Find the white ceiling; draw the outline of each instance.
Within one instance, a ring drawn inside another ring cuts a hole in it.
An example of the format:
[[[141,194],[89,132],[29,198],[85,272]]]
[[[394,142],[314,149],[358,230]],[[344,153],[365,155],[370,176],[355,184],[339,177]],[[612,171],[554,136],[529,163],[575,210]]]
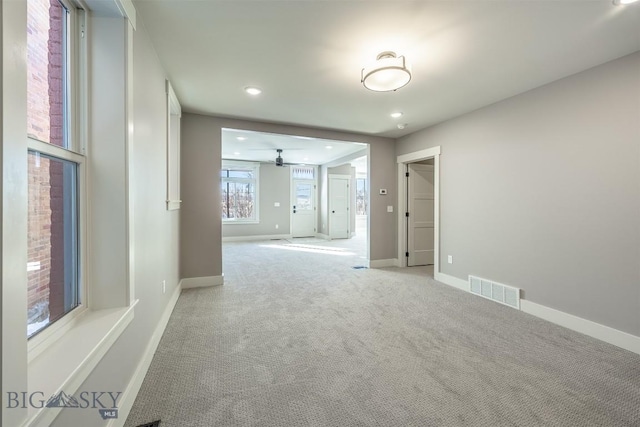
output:
[[[222,159],[245,160],[268,162],[275,162],[278,148],[283,150],[281,155],[285,163],[293,163],[322,165],[367,149],[367,144],[343,142],[314,138],[284,135],[233,129],[222,129]]]
[[[224,116],[326,128],[392,137],[398,137],[622,56],[640,50],[640,3],[627,6],[614,6],[610,0],[536,1],[515,0],[439,1],[371,0],[223,1],[133,0],[185,111]],[[360,70],[380,52],[390,49],[406,57],[413,69],[413,80],[397,92],[377,93],[366,90],[360,83]],[[248,96],[242,89],[250,84],[262,88],[264,93],[257,97]],[[405,112],[401,119],[391,119],[388,114],[397,110]],[[398,122],[409,124],[403,131],[396,128]]]

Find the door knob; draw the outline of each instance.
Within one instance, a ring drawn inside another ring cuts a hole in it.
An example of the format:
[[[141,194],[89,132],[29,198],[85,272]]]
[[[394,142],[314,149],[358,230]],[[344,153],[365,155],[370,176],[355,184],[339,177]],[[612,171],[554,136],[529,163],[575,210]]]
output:
[[[334,213],[335,213],[335,209],[334,211],[331,212]]]
[[[296,213],[296,210],[294,208],[293,213]]]

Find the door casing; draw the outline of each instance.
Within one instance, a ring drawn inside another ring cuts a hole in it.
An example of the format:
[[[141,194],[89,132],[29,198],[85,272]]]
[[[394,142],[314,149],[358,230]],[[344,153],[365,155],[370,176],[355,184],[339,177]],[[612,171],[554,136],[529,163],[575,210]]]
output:
[[[407,206],[407,198],[406,191],[407,185],[406,172],[407,164],[429,159],[434,159],[434,276],[439,275],[440,269],[440,220],[439,216],[440,212],[439,206],[440,192],[439,184],[440,178],[440,146],[417,151],[397,156],[398,190],[398,207],[403,207]],[[407,267],[407,257],[405,256],[407,244],[407,219],[405,215],[406,211],[402,208],[399,208],[397,218],[398,234],[398,245],[397,252],[398,266],[403,267]]]

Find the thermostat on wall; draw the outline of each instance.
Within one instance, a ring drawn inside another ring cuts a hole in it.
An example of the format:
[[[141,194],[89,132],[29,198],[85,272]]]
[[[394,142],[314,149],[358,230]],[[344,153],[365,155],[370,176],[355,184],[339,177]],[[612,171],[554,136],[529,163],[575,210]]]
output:
[[[379,192],[380,195],[386,195],[387,193],[387,189],[380,189]]]

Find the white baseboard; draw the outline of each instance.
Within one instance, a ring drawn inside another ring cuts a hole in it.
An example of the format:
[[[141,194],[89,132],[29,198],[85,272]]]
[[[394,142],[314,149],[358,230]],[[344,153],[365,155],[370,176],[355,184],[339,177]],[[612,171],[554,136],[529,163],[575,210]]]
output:
[[[185,278],[181,279],[180,283],[181,289],[186,289],[204,287],[218,286],[224,284],[224,274],[218,276],[211,276],[191,278]]]
[[[545,306],[523,299],[521,302],[521,311],[535,316],[567,328],[584,334],[635,353],[640,354],[640,337],[585,319]]]
[[[330,239],[329,235],[328,235],[321,233],[316,233],[316,237],[319,238],[326,240],[330,240]]]
[[[521,311],[535,316],[553,323],[586,335],[619,347],[635,353],[640,354],[640,337],[579,317],[545,306],[524,299],[520,299]],[[436,273],[434,279],[440,282],[464,291],[469,292],[469,286],[467,281],[442,273]]]
[[[434,274],[434,278],[435,280],[464,291],[469,291],[469,286],[467,281],[439,272]]]
[[[254,241],[272,240],[285,239],[291,239],[293,235],[289,234],[279,234],[275,235],[264,235],[242,236],[235,236],[223,237],[222,240],[224,242],[231,242]]]
[[[159,343],[167,325],[173,310],[179,298],[182,288],[179,283],[161,316],[142,357],[131,379],[118,403],[118,418],[110,420],[106,427],[123,427],[131,410],[137,395],[140,389],[146,374],[149,368]]]
[[[398,265],[398,260],[394,258],[395,259],[369,260],[369,268],[377,268],[394,267]]]

